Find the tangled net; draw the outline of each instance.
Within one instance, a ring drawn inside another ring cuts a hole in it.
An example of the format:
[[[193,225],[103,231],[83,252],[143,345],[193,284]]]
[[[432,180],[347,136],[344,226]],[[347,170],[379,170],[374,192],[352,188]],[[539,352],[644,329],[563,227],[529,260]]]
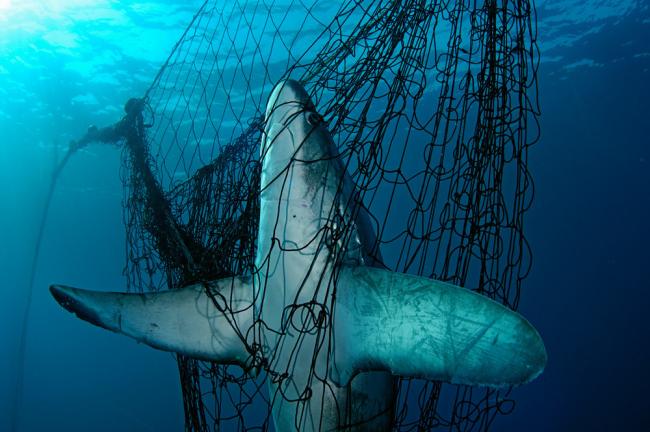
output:
[[[240,274],[254,274],[259,208],[260,167],[259,148],[264,129],[264,107],[272,88],[281,79],[290,77],[303,83],[323,115],[362,201],[372,215],[384,266],[393,270],[435,278],[475,290],[515,309],[531,263],[531,252],[524,235],[524,217],[533,197],[533,183],[527,167],[527,149],[538,140],[536,16],[531,0],[487,0],[478,2],[425,0],[383,0],[328,2],[309,0],[208,2],[204,2],[144,97],[140,109],[125,117],[123,167],[128,258],[125,270],[131,291],[158,291]],[[255,329],[238,329],[250,352],[250,370],[178,357],[187,431],[274,430],[270,416],[273,399],[265,384],[279,375],[265,361]],[[400,377],[395,387],[394,430],[488,430],[497,416],[515,408],[508,391],[459,386]]]

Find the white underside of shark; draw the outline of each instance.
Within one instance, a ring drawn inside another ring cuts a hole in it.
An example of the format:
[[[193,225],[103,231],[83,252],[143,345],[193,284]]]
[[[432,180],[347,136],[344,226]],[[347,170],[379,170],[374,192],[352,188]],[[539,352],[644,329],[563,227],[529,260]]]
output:
[[[497,387],[524,384],[541,373],[548,358],[540,335],[522,316],[479,294],[447,283],[379,268],[381,261],[368,216],[343,165],[330,134],[302,85],[289,79],[277,85],[267,104],[265,132],[261,144],[262,173],[260,223],[254,273],[156,294],[132,294],[95,292],[55,285],[50,288],[58,302],[84,320],[135,339],[156,348],[205,360],[249,366],[253,354],[264,359],[264,368],[270,373],[269,388],[276,431],[389,431],[393,420],[394,376],[417,377],[454,383]]]

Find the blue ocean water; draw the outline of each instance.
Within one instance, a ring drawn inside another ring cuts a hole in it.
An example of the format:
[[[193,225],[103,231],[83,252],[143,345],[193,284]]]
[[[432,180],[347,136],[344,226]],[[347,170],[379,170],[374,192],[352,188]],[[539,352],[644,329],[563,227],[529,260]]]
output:
[[[498,419],[495,431],[644,430],[650,428],[647,317],[650,306],[649,257],[650,181],[650,9],[640,1],[537,1],[539,18],[541,141],[531,149],[529,166],[535,179],[536,196],[525,227],[534,253],[534,267],[524,286],[520,311],[540,330],[550,355],[547,370],[537,381],[513,391],[518,404],[513,414]],[[111,124],[121,116],[123,102],[144,92],[201,1],[151,2],[92,0],[0,1],[0,268],[2,275],[0,317],[0,431],[8,430],[18,341],[33,249],[51,170],[70,140],[82,135],[89,124]],[[22,406],[20,430],[113,431],[182,430],[182,406],[174,357],[79,322],[56,305],[46,289],[53,281],[96,289],[123,290],[124,243],[118,149],[96,146],[75,155],[63,173],[52,202],[39,263],[26,351],[24,402]]]

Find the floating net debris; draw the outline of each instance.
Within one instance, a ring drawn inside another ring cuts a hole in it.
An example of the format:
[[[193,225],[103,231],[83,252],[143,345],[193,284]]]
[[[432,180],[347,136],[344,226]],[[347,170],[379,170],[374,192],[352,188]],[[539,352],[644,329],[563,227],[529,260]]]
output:
[[[287,77],[303,83],[331,131],[342,161],[357,188],[359,200],[369,211],[377,238],[376,259],[391,270],[430,277],[472,289],[515,309],[533,258],[524,233],[524,218],[533,198],[533,182],[527,166],[527,149],[538,140],[536,15],[532,1],[485,0],[481,1],[368,0],[364,1],[211,1],[202,5],[143,98],[131,101],[126,117],[117,126],[124,141],[122,177],[125,188],[124,221],[127,231],[127,264],[124,271],[132,291],[159,291],[241,274],[254,274],[260,204],[260,143],[263,139],[265,106],[274,85]],[[269,392],[267,383],[283,379],[282,370],[273,370],[256,328],[265,324],[261,316],[251,328],[237,328],[250,354],[247,369],[178,357],[187,431],[274,430],[270,411],[280,395]],[[416,379],[396,378],[393,412],[393,431],[440,430],[487,431],[500,416],[515,409],[509,391],[461,386]],[[327,227],[331,235],[346,243],[345,228],[340,222]],[[214,299],[223,308],[236,309],[225,299]],[[329,308],[311,305],[311,313],[318,315]],[[340,407],[340,417],[350,415],[346,407]]]

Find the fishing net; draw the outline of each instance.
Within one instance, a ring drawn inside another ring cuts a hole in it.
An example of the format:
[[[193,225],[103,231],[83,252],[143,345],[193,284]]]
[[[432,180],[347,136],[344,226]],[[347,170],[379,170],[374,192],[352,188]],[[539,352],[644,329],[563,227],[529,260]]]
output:
[[[125,270],[131,291],[155,291],[202,283],[209,289],[211,280],[254,272],[260,208],[260,143],[264,135],[264,107],[275,84],[288,76],[303,83],[331,131],[341,159],[358,191],[358,201],[367,208],[377,237],[376,256],[390,270],[434,278],[472,289],[515,309],[519,300],[521,286],[531,267],[531,253],[524,234],[524,217],[533,197],[533,183],[527,167],[527,149],[538,140],[536,15],[532,1],[349,0],[328,2],[313,0],[234,0],[226,2],[208,0],[201,6],[142,100],[133,100],[119,126],[125,141],[121,176],[125,185],[124,220],[127,230],[127,264]],[[269,392],[267,382],[281,380],[283,371],[272,369],[256,329],[265,323],[260,315],[251,328],[237,328],[251,355],[246,368],[178,357],[187,431],[274,430],[270,409],[280,395]],[[515,408],[508,391],[452,385],[426,380],[398,378],[395,385],[393,430],[488,430],[497,417]],[[346,243],[346,228],[341,220],[328,226],[330,237]],[[235,311],[228,298],[213,298],[222,310]],[[311,314],[325,314],[329,305],[309,305]]]

